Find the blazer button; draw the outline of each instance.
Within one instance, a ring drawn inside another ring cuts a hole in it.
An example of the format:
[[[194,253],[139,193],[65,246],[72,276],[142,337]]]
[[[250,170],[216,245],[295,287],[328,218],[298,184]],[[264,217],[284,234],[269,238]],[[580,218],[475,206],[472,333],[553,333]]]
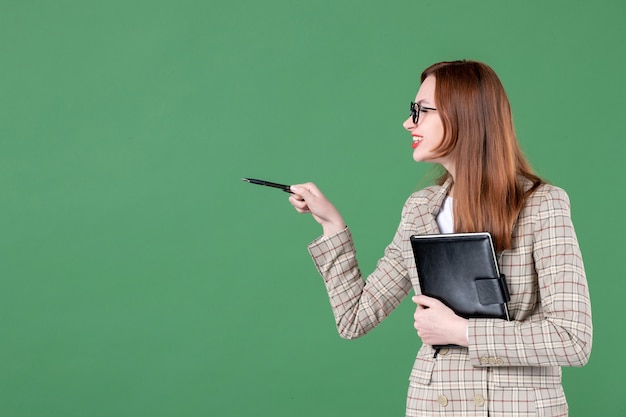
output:
[[[484,365],[490,364],[489,363],[489,358],[487,357],[481,357],[480,359],[480,363]]]
[[[489,364],[494,365],[496,364],[496,359],[495,357],[491,357],[488,359],[489,363]]]
[[[496,358],[496,365],[503,365],[504,362],[503,361],[501,358]]]
[[[448,402],[448,400],[446,396],[444,395],[439,395],[438,400],[439,405],[443,407],[447,406]]]
[[[440,349],[438,354],[440,355],[444,355],[444,356],[448,354],[450,349],[445,347]]]
[[[484,405],[485,401],[483,396],[479,394],[477,394],[474,399],[475,405],[479,407],[481,407]]]

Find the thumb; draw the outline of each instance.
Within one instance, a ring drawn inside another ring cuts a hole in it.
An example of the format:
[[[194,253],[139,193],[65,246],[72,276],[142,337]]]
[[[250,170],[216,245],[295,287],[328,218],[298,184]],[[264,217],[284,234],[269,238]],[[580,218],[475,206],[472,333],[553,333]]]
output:
[[[440,302],[436,299],[431,297],[426,296],[422,294],[421,295],[415,296],[412,299],[415,303],[425,307],[431,307]]]
[[[293,193],[296,193],[302,195],[302,194],[307,191],[301,186],[299,185],[292,185],[291,184],[290,189]]]
[[[316,190],[315,191],[315,187],[311,184],[297,184],[295,185],[291,185],[290,190],[295,193],[299,195],[305,199],[306,200],[308,196],[309,197],[313,196]]]

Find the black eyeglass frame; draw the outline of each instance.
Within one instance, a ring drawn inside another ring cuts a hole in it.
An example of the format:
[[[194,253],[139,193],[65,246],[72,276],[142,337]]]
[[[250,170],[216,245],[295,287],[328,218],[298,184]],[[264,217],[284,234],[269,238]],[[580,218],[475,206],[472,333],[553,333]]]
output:
[[[412,118],[414,124],[416,125],[418,124],[420,112],[424,111],[425,110],[430,110],[435,111],[438,109],[430,107],[422,106],[418,103],[412,102],[410,102],[410,115]],[[417,111],[415,110],[415,106],[417,106]]]

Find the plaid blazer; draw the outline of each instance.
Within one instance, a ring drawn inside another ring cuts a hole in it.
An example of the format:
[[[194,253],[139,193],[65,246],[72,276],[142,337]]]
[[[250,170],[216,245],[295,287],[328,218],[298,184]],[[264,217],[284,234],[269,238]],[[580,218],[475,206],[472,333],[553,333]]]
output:
[[[561,383],[561,366],[583,366],[589,359],[592,343],[592,323],[588,288],[581,254],[570,216],[569,198],[562,189],[544,183],[531,195],[519,215],[514,228],[512,249],[498,253],[499,267],[506,277],[511,299],[509,305],[512,321],[489,319],[469,319],[469,348],[442,349],[435,358],[433,347],[423,344],[417,355],[409,380],[406,415],[419,417],[440,416],[484,417],[509,416],[522,417],[539,416],[552,417],[568,415],[568,407]],[[439,232],[436,219],[450,187],[449,182],[441,186],[428,187],[411,195],[405,203],[397,232],[371,275],[364,281],[357,264],[355,249],[349,228],[331,237],[320,237],[309,245],[309,251],[318,270],[324,279],[339,334],[347,340],[364,335],[386,318],[412,289],[419,295],[420,291],[409,235],[418,234],[434,234]]]

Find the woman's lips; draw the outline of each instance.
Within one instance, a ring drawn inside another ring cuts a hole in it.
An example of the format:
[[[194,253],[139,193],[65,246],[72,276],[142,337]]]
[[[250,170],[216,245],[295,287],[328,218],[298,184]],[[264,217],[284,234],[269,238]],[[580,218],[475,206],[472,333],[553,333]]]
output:
[[[413,149],[417,148],[417,147],[423,138],[421,136],[413,135],[413,140],[412,147]]]

